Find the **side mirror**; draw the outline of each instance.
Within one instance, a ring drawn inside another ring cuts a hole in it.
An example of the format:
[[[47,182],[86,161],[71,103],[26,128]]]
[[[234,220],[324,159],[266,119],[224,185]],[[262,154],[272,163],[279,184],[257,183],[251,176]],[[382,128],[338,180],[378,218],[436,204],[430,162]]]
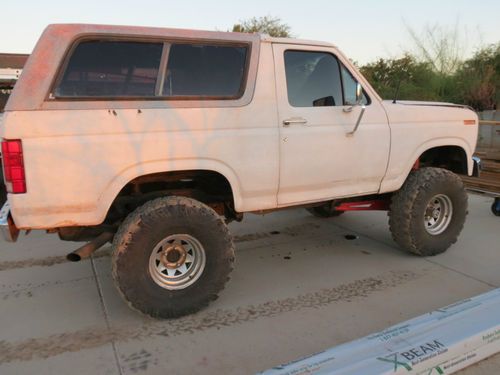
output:
[[[366,108],[364,104],[363,103],[363,91],[362,87],[360,83],[357,83],[356,88],[356,106],[361,106],[361,110],[358,118],[354,127],[352,131],[346,133],[346,137],[347,135],[349,137],[354,135],[354,134],[357,130],[360,124],[362,118],[364,114]],[[349,111],[344,110],[344,112],[348,112],[352,111],[353,106],[351,106]]]
[[[356,103],[357,105],[361,105],[363,100],[363,91],[362,87],[360,83],[357,83],[356,86]]]

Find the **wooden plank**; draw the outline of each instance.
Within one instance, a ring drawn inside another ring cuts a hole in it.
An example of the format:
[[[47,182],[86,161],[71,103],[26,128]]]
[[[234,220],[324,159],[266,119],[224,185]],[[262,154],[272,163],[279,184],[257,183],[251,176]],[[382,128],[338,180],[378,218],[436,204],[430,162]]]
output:
[[[500,195],[500,174],[495,174],[496,179],[487,179],[481,176],[480,178],[475,177],[461,176],[462,179],[465,185],[466,189],[471,190],[478,190],[493,195]],[[487,177],[491,177],[489,174]]]
[[[500,160],[500,150],[491,148],[482,148],[476,150],[475,155],[481,158],[481,159]]]
[[[500,121],[481,120],[479,121],[479,125],[487,125],[500,126]]]
[[[482,171],[500,174],[500,161],[488,159],[484,159],[481,161]],[[500,175],[497,177],[495,178],[500,178]]]

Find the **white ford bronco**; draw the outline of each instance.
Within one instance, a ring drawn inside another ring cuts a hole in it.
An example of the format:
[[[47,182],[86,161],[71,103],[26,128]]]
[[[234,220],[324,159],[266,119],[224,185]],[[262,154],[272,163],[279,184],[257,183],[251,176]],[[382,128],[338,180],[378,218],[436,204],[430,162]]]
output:
[[[333,217],[350,210],[373,209],[388,210],[390,230],[396,243],[403,249],[423,257],[441,253],[457,240],[467,214],[467,196],[458,174],[471,175],[474,171],[473,155],[478,131],[478,117],[467,107],[445,103],[383,101],[352,63],[335,46],[328,43],[237,33],[115,26],[64,24],[49,26],[42,35],[8,101],[1,128],[4,189],[0,228],[6,240],[15,241],[20,230],[41,229],[57,233],[62,240],[91,242],[67,256],[70,261],[84,258],[109,241],[113,243],[112,274],[119,291],[133,308],[154,317],[171,318],[195,312],[216,298],[228,279],[234,259],[234,245],[226,223],[243,218],[243,213],[264,213],[291,207],[303,207],[319,218]]]

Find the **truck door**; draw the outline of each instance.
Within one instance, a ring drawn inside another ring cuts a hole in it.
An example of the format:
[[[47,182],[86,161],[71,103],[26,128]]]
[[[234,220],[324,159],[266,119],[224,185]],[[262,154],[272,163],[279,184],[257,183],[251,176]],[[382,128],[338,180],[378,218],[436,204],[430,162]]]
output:
[[[348,135],[353,129],[361,111],[361,107],[348,104],[354,102],[357,81],[348,68],[349,64],[337,57],[335,48],[286,44],[273,44],[278,102],[280,137],[280,179],[278,195],[278,205],[283,205],[332,199],[342,197],[374,193],[378,191],[387,166],[390,144],[390,130],[385,112],[376,97],[371,98],[365,90],[363,97],[366,108],[359,127],[354,134]]]

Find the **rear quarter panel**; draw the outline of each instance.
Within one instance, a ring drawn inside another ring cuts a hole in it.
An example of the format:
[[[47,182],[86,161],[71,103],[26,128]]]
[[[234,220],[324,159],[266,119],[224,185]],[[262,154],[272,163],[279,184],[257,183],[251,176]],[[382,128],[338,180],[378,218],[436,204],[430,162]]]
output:
[[[0,138],[22,139],[28,192],[24,194],[10,194],[9,198],[15,223],[21,229],[101,224],[113,200],[125,184],[138,176],[165,171],[204,169],[219,172],[227,178],[233,190],[236,211],[244,212],[276,207],[276,196],[278,184],[278,154],[279,140],[271,44],[262,44],[260,54],[252,57],[254,76],[250,72],[244,96],[231,106],[224,103],[191,102],[178,104],[166,101],[112,101],[55,103],[46,99],[48,94],[47,79],[38,77],[42,70],[55,72],[55,66],[36,66],[34,58],[29,61],[22,84],[14,94],[4,118],[4,125],[0,130]],[[31,85],[36,92],[33,97],[24,99],[19,96]],[[53,36],[41,40],[38,45],[44,48],[55,41]],[[68,44],[71,39],[62,27],[63,38]],[[43,57],[45,52],[39,51],[36,59]],[[58,46],[55,54],[62,56]]]

